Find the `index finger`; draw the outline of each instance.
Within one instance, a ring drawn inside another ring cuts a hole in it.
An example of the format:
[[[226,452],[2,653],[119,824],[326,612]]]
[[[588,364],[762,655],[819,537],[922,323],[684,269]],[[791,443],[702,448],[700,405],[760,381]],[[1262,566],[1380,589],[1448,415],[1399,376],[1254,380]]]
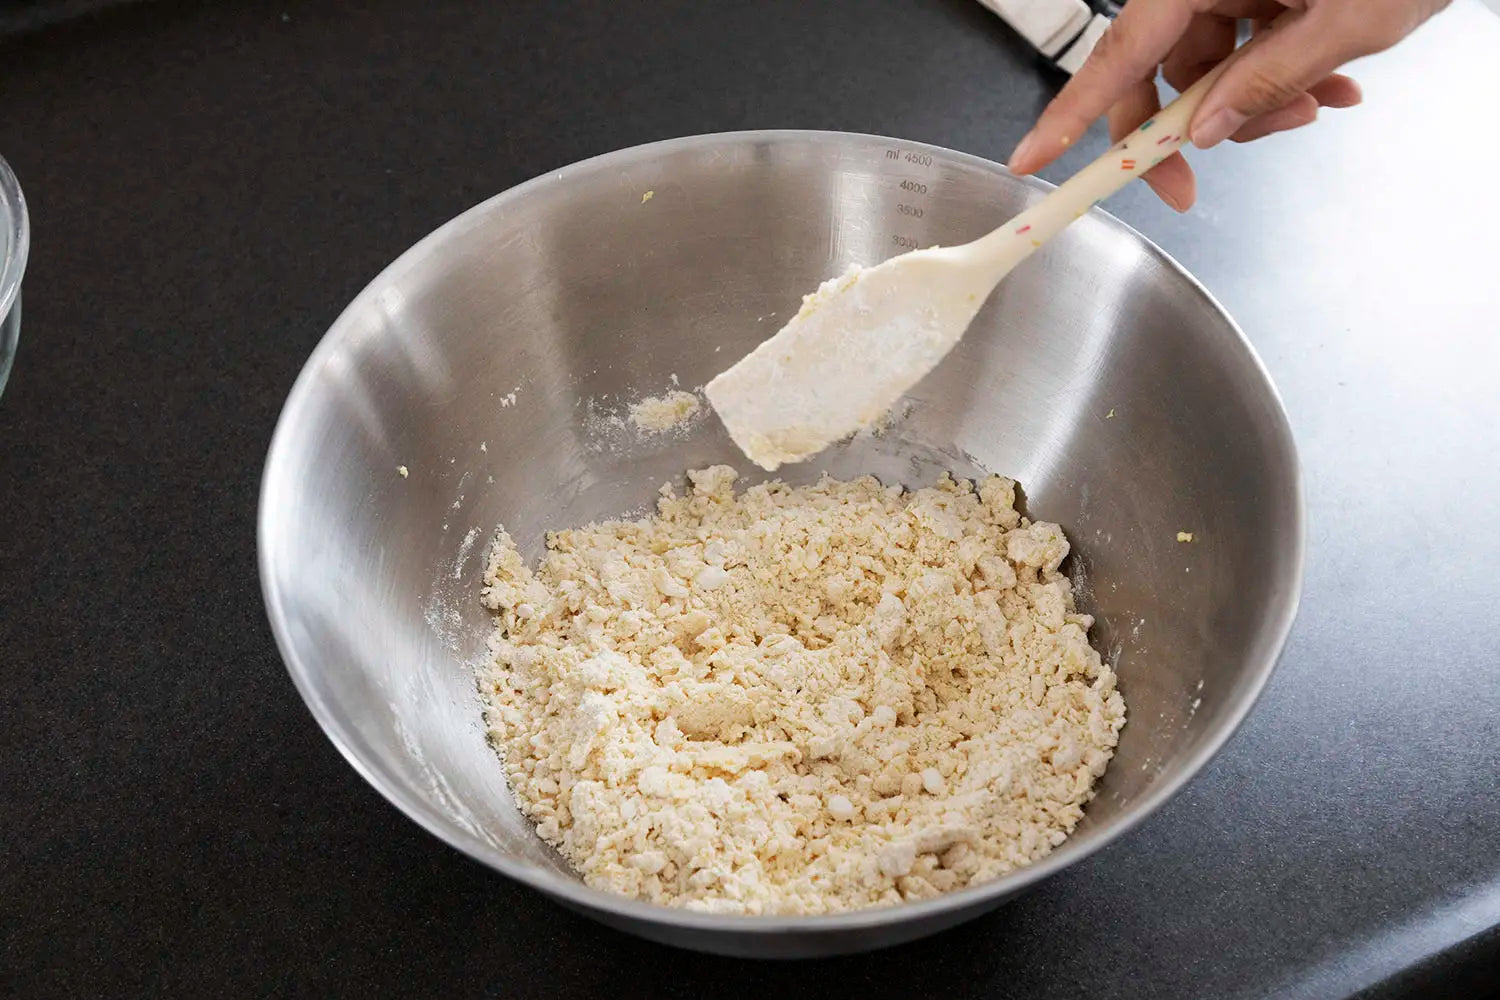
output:
[[[1008,165],[1014,173],[1028,174],[1050,163],[1087,130],[1088,126],[1121,98],[1131,86],[1145,79],[1153,79],[1160,63],[1187,28],[1197,8],[1191,0],[1136,0],[1125,7],[1071,80],[1046,108],[1029,134],[1019,143]]]

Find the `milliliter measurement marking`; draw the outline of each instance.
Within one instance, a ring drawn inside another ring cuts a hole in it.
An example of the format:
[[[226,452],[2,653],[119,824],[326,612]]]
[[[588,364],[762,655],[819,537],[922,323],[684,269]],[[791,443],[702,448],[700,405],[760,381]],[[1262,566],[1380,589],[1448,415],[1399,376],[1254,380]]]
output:
[[[928,194],[928,184],[923,181],[908,177],[899,181],[897,187],[905,196],[906,200],[896,204],[896,212],[907,219],[918,220],[925,216],[925,206],[915,200]],[[931,170],[934,162],[930,153],[900,148],[885,148],[885,160],[907,165],[925,173]],[[891,236],[891,244],[902,250],[916,250],[922,246],[921,240],[914,236],[898,233]]]
[[[885,159],[905,162],[923,168],[930,168],[933,162],[931,155],[917,151],[887,148],[885,152]]]

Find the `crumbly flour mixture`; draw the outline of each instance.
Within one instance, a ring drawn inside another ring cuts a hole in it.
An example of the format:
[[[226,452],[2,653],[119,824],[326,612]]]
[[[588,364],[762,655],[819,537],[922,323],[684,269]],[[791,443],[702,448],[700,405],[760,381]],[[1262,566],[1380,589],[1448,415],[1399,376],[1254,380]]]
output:
[[[1058,525],[1024,520],[1014,508],[1014,482],[995,476],[978,485],[949,479],[910,493],[867,478],[795,488],[777,482],[734,493],[735,470],[718,466],[691,472],[685,497],[664,485],[655,517],[554,532],[534,574],[502,532],[490,557],[483,600],[499,613],[492,662],[480,677],[488,725],[521,808],[594,887],[664,904],[716,912],[818,914],[924,898],[997,876],[1044,856],[1073,829],[1113,753],[1126,711],[1114,677],[1086,639],[1092,619],[1075,611],[1069,580],[1057,571],[1069,547]]]
[[[700,404],[696,396],[689,392],[674,390],[662,396],[643,399],[630,407],[630,420],[638,429],[649,432],[660,432],[680,426],[689,420],[699,412]]]

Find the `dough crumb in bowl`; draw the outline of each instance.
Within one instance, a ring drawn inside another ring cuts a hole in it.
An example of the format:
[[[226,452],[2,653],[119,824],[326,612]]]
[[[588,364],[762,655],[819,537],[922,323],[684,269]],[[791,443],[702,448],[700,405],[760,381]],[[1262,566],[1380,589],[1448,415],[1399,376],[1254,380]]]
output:
[[[687,391],[673,390],[660,397],[649,397],[631,405],[629,413],[631,422],[640,430],[648,432],[660,432],[678,427],[690,420],[700,411],[701,405],[697,397]]]
[[[1075,611],[1070,583],[1058,570],[1069,546],[1058,525],[1026,520],[1015,510],[1015,483],[997,476],[977,484],[945,477],[934,486],[910,492],[867,478],[795,488],[777,481],[734,492],[735,470],[718,465],[690,472],[685,496],[663,485],[656,516],[553,532],[538,570],[530,571],[503,530],[489,558],[483,600],[499,617],[490,662],[480,673],[486,721],[521,809],[593,887],[654,902],[725,914],[821,914],[922,899],[1002,875],[1044,856],[1072,832],[1114,752],[1126,711],[1113,674],[1087,640],[1092,618]]]

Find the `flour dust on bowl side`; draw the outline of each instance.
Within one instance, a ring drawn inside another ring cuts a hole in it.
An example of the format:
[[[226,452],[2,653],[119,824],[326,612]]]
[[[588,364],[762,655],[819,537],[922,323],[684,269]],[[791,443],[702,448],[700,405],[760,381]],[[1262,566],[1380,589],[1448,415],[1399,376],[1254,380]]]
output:
[[[1072,836],[1035,863],[931,899],[823,915],[753,916],[657,905],[590,888],[517,807],[486,732],[475,674],[487,665],[494,612],[479,601],[488,538],[503,524],[523,561],[536,566],[547,531],[652,510],[659,486],[688,470],[738,464],[746,490],[760,481],[711,417],[650,433],[630,420],[631,403],[697,388],[776,329],[805,292],[852,264],[870,264],[906,247],[967,241],[1042,197],[1044,186],[967,155],[869,136],[773,131],[698,137],[621,151],[547,175],[478,206],[425,239],[374,280],[334,324],[306,366],[284,408],[267,463],[260,504],[259,557],[268,614],[290,673],[328,736],[379,791],[435,835],[487,864],[607,923],[653,939],[720,953],[771,956],[835,954],[909,940],[975,916],[1128,831],[1200,769],[1238,725],[1271,672],[1295,613],[1302,567],[1302,508],[1295,449],[1276,393],[1246,340],[1207,293],[1158,249],[1102,212],[1086,217],[1007,278],[951,357],[901,401],[888,427],[777,473],[793,487],[874,474],[883,483],[929,488],[945,473],[977,480],[994,471],[1022,483],[1021,513],[1065,530],[1073,551],[1061,569],[1130,710],[1112,759]]]

